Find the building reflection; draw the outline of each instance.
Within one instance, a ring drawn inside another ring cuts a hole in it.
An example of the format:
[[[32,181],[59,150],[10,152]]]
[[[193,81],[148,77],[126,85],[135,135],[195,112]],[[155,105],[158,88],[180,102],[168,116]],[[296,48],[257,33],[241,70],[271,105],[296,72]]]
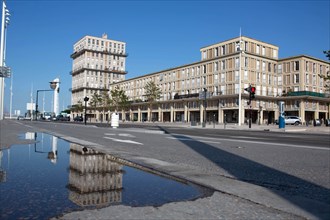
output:
[[[3,152],[0,148],[0,183],[2,182],[6,182],[6,173],[5,169],[2,168],[2,160],[3,156]]]
[[[57,157],[58,151],[57,153],[58,143],[58,137],[54,136],[51,136],[51,151],[46,151],[44,150],[45,146],[43,145],[49,146],[50,144],[49,142],[45,142],[44,134],[42,132],[41,137],[42,138],[38,138],[38,133],[34,132],[33,133],[29,132],[28,131],[25,135],[25,139],[28,139],[33,140],[33,138],[35,142],[34,145],[34,149],[36,153],[43,153],[48,154],[47,157],[54,165],[55,163],[56,165],[58,156]]]
[[[70,146],[70,156],[69,189],[69,199],[76,204],[80,206],[107,206],[116,203],[121,203],[122,199],[122,193],[123,185],[122,181],[123,177],[123,166],[109,159],[109,156],[95,150],[71,143]]]

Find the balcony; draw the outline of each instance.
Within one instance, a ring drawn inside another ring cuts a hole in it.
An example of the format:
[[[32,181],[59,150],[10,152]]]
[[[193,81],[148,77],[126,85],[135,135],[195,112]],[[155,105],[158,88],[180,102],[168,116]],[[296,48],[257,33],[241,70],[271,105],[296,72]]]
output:
[[[112,55],[126,57],[128,56],[128,53],[117,52],[113,52],[106,50],[101,51],[99,50],[87,49],[85,48],[79,51],[77,51],[70,55],[71,58],[74,59],[81,55],[82,54],[84,54],[86,52],[91,52],[100,53],[108,55]]]

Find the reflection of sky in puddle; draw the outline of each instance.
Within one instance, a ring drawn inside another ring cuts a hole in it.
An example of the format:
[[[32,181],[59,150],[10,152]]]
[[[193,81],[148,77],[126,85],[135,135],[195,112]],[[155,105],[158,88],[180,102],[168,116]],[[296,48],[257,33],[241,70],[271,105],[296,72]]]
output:
[[[115,204],[120,204],[133,206],[160,205],[169,202],[187,200],[201,196],[201,190],[195,187],[120,164],[110,160],[111,156],[100,153],[94,150],[85,148],[76,144],[71,144],[61,139],[42,133],[30,133],[23,136],[24,138],[37,140],[36,144],[13,146],[9,149],[0,151],[0,219],[7,219],[30,218],[44,219],[59,215],[63,213],[84,208],[104,207]]]

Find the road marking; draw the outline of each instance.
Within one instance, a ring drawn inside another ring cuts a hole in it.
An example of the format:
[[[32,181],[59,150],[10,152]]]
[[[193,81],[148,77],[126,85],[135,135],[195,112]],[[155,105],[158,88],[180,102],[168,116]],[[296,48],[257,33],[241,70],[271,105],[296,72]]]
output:
[[[118,136],[127,137],[135,138],[136,137],[131,134],[127,134],[123,133],[124,134],[118,134]]]
[[[116,142],[129,143],[131,144],[144,145],[141,143],[129,140],[115,139],[117,138],[104,137],[105,139],[109,139]]]
[[[116,136],[116,135],[124,137],[128,137],[135,138],[135,136],[131,134],[125,133],[116,134],[112,133],[104,133],[104,135],[112,136]]]
[[[222,140],[234,142],[250,143],[255,144],[261,144],[277,146],[290,147],[297,148],[301,148],[319,150],[323,150],[330,151],[330,148],[321,147],[317,147],[304,145],[284,144],[280,143],[272,143],[260,141],[259,141],[239,140],[223,138],[215,138],[196,136],[184,135],[185,137],[194,138],[196,138],[193,140],[198,141],[205,142],[207,141],[204,141],[196,139],[197,138],[207,139],[216,140]],[[173,135],[177,135],[182,136],[182,134],[171,134]],[[218,143],[220,143],[219,141]]]
[[[247,139],[267,139],[265,138],[252,137],[244,136],[228,136],[228,137],[232,138],[236,139],[234,138]]]
[[[167,137],[168,139],[172,139],[182,141],[193,141],[198,142],[196,141],[208,143],[220,144],[222,142],[217,142],[213,141],[201,140],[200,138],[200,140],[188,138],[181,138],[171,137]]]
[[[104,133],[104,135],[115,136],[117,134],[109,133]]]

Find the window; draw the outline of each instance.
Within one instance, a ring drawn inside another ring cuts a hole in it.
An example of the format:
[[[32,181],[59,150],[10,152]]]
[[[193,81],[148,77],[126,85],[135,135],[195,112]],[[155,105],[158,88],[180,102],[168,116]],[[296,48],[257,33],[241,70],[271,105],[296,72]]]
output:
[[[246,69],[244,72],[244,80],[248,80],[248,71]]]
[[[294,64],[294,69],[295,71],[299,71],[299,61],[295,61]]]
[[[260,46],[258,45],[256,45],[256,53],[259,54],[260,52]]]
[[[257,62],[256,65],[256,69],[259,70],[260,70],[260,61],[255,61]]]
[[[257,82],[260,82],[261,80],[261,73],[259,71],[257,74]]]
[[[308,84],[309,84],[309,74],[307,72],[305,75],[305,83]]]
[[[203,65],[203,72],[205,75],[206,71],[206,65]]]
[[[248,58],[246,56],[244,62],[244,67],[248,67]]]
[[[278,73],[280,73],[281,75],[282,71],[282,64],[279,64],[278,67]]]
[[[221,62],[221,70],[225,70],[225,60],[224,60],[222,61]]]
[[[204,59],[208,58],[206,56],[206,51],[203,51],[203,59]]]
[[[235,81],[238,81],[239,79],[239,71],[235,71]]]
[[[266,83],[266,75],[267,74],[263,73],[262,78],[262,83]]]
[[[218,74],[214,74],[214,83],[218,83]]]
[[[262,67],[262,71],[266,71],[266,64],[263,60]]]
[[[235,58],[235,68],[239,68],[240,62],[239,63],[239,58]]]
[[[278,85],[281,86],[282,86],[282,76],[278,76]]]
[[[263,45],[262,50],[262,54],[264,57],[265,53],[265,47]]]
[[[293,78],[295,79],[293,79],[294,83],[299,83],[299,74],[294,74]]]
[[[277,50],[274,49],[273,52],[273,58],[277,58]]]
[[[217,71],[218,71],[218,62],[215,62],[214,65],[214,70]]]
[[[317,75],[313,74],[312,84],[315,85],[316,85],[316,76]]]
[[[235,45],[236,51],[239,52],[240,50],[240,44],[238,40]]]
[[[223,73],[221,73],[221,82],[224,83],[225,81],[225,74]]]
[[[221,54],[224,55],[225,55],[226,51],[225,50],[225,45],[221,47]]]
[[[218,55],[218,48],[215,48],[215,57],[218,57],[219,53]]]

